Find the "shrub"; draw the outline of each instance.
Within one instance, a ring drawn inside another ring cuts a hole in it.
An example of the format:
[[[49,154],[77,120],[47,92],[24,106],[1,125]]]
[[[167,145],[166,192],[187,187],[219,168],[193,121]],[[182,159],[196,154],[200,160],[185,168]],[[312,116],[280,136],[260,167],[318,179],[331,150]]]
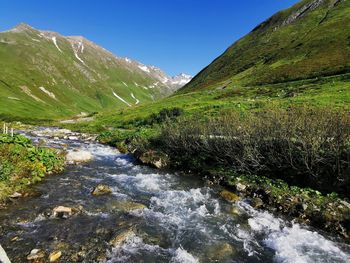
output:
[[[161,110],[160,112],[152,114],[151,116],[144,120],[143,126],[144,125],[150,125],[159,124],[163,123],[168,120],[173,120],[183,115],[183,110],[180,108],[174,107],[176,108],[172,108],[168,109],[166,108]]]
[[[25,137],[20,135],[16,135],[12,137],[7,135],[0,135],[0,201],[8,195],[32,183],[39,181],[47,174],[61,171],[63,169],[64,161],[63,155],[53,149],[43,148],[32,145],[31,141]]]
[[[217,118],[212,118],[205,122],[201,122],[195,119],[186,119],[176,123],[167,122],[164,126],[161,133],[154,142],[172,157],[175,163],[194,170],[204,170],[208,167],[217,166],[223,166],[235,173],[258,174],[274,178],[280,178],[288,182],[302,186],[310,186],[325,191],[331,191],[335,189],[349,196],[350,184],[350,112],[336,112],[326,109],[292,108],[287,110],[271,110],[263,112],[242,115],[235,112],[228,113]]]

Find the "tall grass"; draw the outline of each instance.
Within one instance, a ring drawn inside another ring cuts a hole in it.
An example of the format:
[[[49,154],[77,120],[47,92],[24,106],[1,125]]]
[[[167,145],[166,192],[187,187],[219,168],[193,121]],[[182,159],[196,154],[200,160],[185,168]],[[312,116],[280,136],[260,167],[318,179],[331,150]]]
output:
[[[205,122],[193,119],[184,119],[178,122],[167,123],[163,128],[161,133],[154,142],[159,147],[169,154],[175,164],[191,170],[203,171],[211,167],[223,167],[234,173],[263,175],[272,178],[279,178],[296,185],[313,187],[322,191],[337,191],[349,196],[350,188],[350,113],[345,111],[340,112],[327,109],[292,108],[287,110],[272,110],[256,113],[243,114],[234,112],[227,113],[219,117],[209,119]]]

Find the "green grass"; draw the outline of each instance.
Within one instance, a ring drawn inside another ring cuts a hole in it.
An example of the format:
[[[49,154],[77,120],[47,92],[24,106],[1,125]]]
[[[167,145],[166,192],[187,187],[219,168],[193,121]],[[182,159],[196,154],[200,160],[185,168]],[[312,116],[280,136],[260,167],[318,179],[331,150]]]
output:
[[[283,83],[287,81],[298,80],[346,73],[350,71],[350,36],[345,25],[350,24],[350,1],[341,1],[338,5],[333,6],[335,1],[326,0],[314,10],[309,10],[294,21],[284,24],[287,19],[298,11],[303,6],[313,0],[303,0],[292,7],[276,14],[264,22],[246,36],[235,43],[200,73],[184,88],[182,92],[187,92],[202,89],[211,89],[228,82],[243,86],[277,83]]]
[[[223,90],[208,90],[186,93],[177,94],[159,101],[138,106],[131,109],[125,109],[103,112],[96,115],[95,121],[65,126],[75,129],[92,132],[96,133],[116,129],[122,129],[133,130],[141,128],[145,128],[142,120],[149,118],[152,114],[156,114],[163,109],[179,108],[184,111],[184,116],[191,116],[195,115],[199,119],[205,120],[207,118],[213,116],[217,116],[227,111],[249,112],[252,111],[262,111],[266,109],[272,109],[287,108],[292,106],[305,105],[318,108],[332,108],[335,110],[346,110],[350,109],[350,83],[337,79],[331,80],[327,79],[327,82],[320,81],[303,81],[293,82],[277,85],[268,85],[252,87],[240,87],[232,85]],[[147,124],[146,128],[150,128]]]

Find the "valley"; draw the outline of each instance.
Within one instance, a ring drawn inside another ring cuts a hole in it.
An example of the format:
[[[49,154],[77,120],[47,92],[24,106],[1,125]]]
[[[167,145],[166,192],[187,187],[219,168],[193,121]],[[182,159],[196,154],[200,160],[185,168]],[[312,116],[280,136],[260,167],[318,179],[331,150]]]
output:
[[[0,262],[6,255],[14,262],[169,262],[173,263],[212,262],[350,262],[350,112],[350,0],[302,0],[274,14],[231,45],[220,55],[193,77],[184,73],[172,77],[156,66],[150,66],[129,58],[116,56],[104,48],[81,36],[64,36],[58,33],[36,29],[24,23],[0,34],[0,118],[4,126],[0,141],[0,250]]]

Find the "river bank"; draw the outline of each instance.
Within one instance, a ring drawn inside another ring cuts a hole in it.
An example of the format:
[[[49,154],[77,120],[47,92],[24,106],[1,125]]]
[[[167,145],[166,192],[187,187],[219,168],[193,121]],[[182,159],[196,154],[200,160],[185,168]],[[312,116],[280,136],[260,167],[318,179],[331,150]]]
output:
[[[340,197],[335,193],[327,194],[323,194],[316,190],[289,185],[282,180],[268,178],[263,176],[247,175],[241,175],[229,170],[225,167],[211,167],[203,166],[201,167],[187,166],[179,162],[179,158],[175,158],[158,149],[152,148],[146,149],[144,142],[139,146],[133,141],[124,141],[116,145],[120,151],[133,155],[140,163],[159,169],[163,169],[172,171],[176,170],[202,178],[210,185],[221,185],[234,193],[231,194],[239,196],[238,199],[244,198],[248,198],[251,205],[258,209],[265,209],[277,215],[283,215],[288,217],[292,220],[309,225],[334,235],[342,238],[348,242],[350,241],[350,204],[348,200]],[[194,159],[198,157],[193,156]]]

